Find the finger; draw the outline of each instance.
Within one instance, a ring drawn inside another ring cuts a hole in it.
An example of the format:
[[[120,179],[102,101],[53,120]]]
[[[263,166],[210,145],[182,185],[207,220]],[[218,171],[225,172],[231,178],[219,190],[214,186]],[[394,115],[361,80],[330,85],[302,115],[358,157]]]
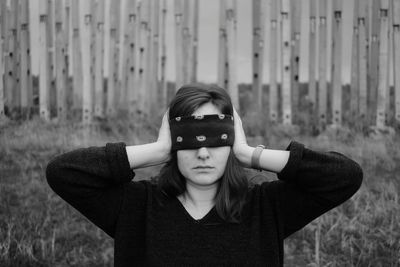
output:
[[[236,109],[235,109],[233,105],[233,110],[234,116],[238,116]]]
[[[237,109],[233,109],[234,111],[234,120],[238,122],[239,125],[243,124],[242,123],[239,115],[236,110]]]
[[[166,112],[165,112],[162,120],[164,124],[168,124],[169,126],[169,110],[168,108]]]
[[[167,118],[169,121],[169,108],[167,108],[166,113]]]
[[[169,115],[169,111],[168,108],[164,114],[163,119],[168,119]]]
[[[238,115],[235,108],[233,106],[233,115],[235,121],[238,117]]]

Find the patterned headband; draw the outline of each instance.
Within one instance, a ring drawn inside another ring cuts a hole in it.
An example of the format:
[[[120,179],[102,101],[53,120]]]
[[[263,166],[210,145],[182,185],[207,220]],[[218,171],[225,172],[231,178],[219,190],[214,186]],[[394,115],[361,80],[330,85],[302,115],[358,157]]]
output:
[[[225,114],[211,114],[209,115],[194,115],[174,118],[169,121],[171,133],[172,145],[171,151],[185,149],[195,149],[203,147],[232,146],[234,141],[234,125],[233,116]]]

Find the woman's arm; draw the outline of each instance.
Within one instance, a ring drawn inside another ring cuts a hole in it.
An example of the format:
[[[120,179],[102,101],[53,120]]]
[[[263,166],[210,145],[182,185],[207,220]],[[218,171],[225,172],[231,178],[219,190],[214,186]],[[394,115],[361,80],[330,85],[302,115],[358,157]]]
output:
[[[50,161],[46,168],[46,176],[49,186],[62,198],[108,234],[113,236],[124,193],[124,185],[131,181],[134,176],[133,172],[130,168],[126,153],[125,144],[121,143],[108,143],[103,147],[90,147],[77,149],[57,156]],[[132,186],[138,201],[144,201],[145,197],[145,188],[143,183],[136,183]]]
[[[133,146],[126,146],[124,142],[116,143],[108,143],[103,147],[97,147],[81,148],[65,153],[54,158],[48,163],[46,170],[46,176],[48,183],[53,190],[68,203],[74,207],[95,224],[111,236],[114,236],[115,227],[124,196],[126,186],[133,178],[135,174],[132,169],[160,164],[168,160],[171,142],[170,137],[168,119],[168,114],[165,113],[157,142],[148,144]],[[139,213],[144,210],[146,202],[146,190],[144,182],[129,183],[129,192],[135,201],[129,205],[135,205],[134,210]]]
[[[362,183],[363,173],[359,164],[338,152],[320,152],[311,150],[296,142],[291,142],[285,151],[264,149],[260,156],[260,168],[278,173],[279,181],[266,182],[261,185],[262,203],[265,209],[271,209],[270,202],[275,208],[275,214],[279,216],[280,224],[283,228],[281,232],[283,238],[300,229],[317,217],[347,200],[358,190]],[[234,109],[235,133],[235,140],[233,148],[236,158],[246,167],[251,167],[251,158],[255,148],[248,146],[240,117]]]
[[[133,169],[152,166],[164,163],[168,161],[170,157],[171,143],[171,138],[169,122],[168,116],[169,110],[167,110],[163,117],[161,126],[159,132],[158,138],[156,142],[142,145],[131,146],[127,146],[126,150],[128,157],[130,167]]]
[[[316,151],[306,148],[298,142],[292,141],[286,150],[290,153],[288,161],[282,170],[278,174],[278,181],[262,184],[261,187],[265,200],[270,199],[272,203],[276,203],[276,213],[280,215],[279,217],[283,226],[283,232],[285,238],[300,229],[313,220],[324,213],[348,200],[360,187],[363,179],[363,173],[360,165],[351,159],[339,153],[331,151],[325,152]]]
[[[243,129],[242,122],[238,114],[233,107],[234,119],[235,139],[233,149],[235,156],[242,165],[249,168],[251,167],[251,161],[252,155],[255,149],[254,147],[248,146],[245,134]],[[260,167],[264,170],[275,172],[280,172],[285,166],[289,158],[289,151],[275,150],[268,149],[264,149],[260,156]]]
[[[289,151],[267,149],[263,149],[263,150],[260,156],[260,168],[264,170],[273,172],[278,173],[284,168],[288,161],[290,153]],[[236,155],[241,163],[246,167],[251,167],[251,158],[254,151],[256,147],[251,147],[246,144],[241,147],[240,152]]]
[[[124,196],[125,192],[125,185],[131,181],[136,174],[131,169],[159,164],[165,157],[162,156],[163,146],[158,143],[153,143],[135,146],[127,146],[122,142],[118,143],[108,143],[103,147],[90,147],[77,149],[60,155],[52,159],[48,164],[46,168],[46,176],[49,186],[62,198],[110,236],[114,237],[116,225]],[[145,209],[147,194],[146,187],[143,182],[129,183],[129,192],[136,202],[129,204],[136,206],[132,209],[138,213],[131,216],[140,216]]]
[[[134,169],[152,166],[164,163],[168,161],[169,157],[169,148],[164,146],[161,142],[155,142],[153,143],[145,144],[141,145],[129,146],[126,147],[126,152],[128,157],[130,168]]]

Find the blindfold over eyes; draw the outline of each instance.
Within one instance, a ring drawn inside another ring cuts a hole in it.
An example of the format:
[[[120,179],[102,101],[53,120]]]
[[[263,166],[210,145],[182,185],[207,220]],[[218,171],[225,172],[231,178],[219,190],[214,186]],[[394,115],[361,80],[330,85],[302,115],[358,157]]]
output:
[[[234,123],[233,116],[225,114],[211,114],[209,115],[195,115],[179,117],[175,117],[169,121],[171,133],[172,151],[186,149],[196,149],[202,147],[232,146],[234,142]]]

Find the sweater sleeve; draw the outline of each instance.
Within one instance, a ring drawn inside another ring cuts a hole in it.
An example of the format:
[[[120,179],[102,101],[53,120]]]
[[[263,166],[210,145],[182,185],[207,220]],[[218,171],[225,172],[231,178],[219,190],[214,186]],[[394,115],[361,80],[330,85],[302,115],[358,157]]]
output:
[[[290,151],[289,159],[286,165],[278,175],[279,180],[271,183],[262,185],[268,198],[274,198],[277,205],[277,213],[280,220],[283,225],[283,237],[285,238],[302,228],[316,218],[347,200],[360,188],[363,177],[363,173],[359,164],[345,156],[336,152],[320,152],[305,148],[302,144],[292,141],[286,150]]]
[[[50,161],[46,168],[46,177],[49,185],[57,194],[110,236],[114,237],[115,229],[124,194],[124,185],[131,181],[135,174],[130,168],[124,142],[119,143],[108,143],[103,147],[90,147],[77,149],[57,156]],[[135,182],[133,187],[138,201],[144,200],[145,188],[143,184]]]

